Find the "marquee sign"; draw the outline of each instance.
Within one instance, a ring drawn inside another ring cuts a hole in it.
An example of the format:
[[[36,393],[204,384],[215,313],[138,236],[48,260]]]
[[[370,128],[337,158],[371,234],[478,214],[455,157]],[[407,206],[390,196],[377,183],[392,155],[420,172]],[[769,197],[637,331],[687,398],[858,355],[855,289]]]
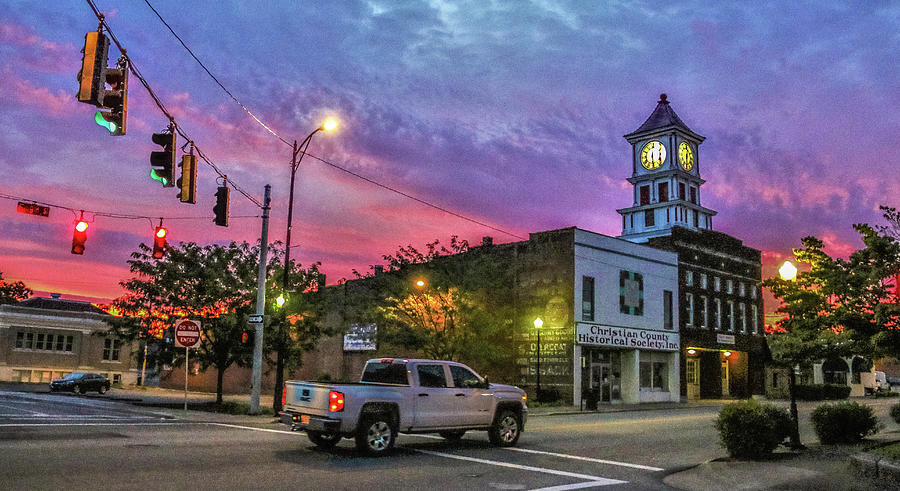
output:
[[[576,343],[582,345],[605,346],[626,349],[641,349],[665,351],[680,351],[680,337],[678,332],[649,330],[591,324],[578,323],[576,331]]]

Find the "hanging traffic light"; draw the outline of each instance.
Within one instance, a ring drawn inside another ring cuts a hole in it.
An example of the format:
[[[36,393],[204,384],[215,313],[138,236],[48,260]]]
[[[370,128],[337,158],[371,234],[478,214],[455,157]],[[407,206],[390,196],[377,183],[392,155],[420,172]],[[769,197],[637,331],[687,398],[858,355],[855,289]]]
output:
[[[110,86],[110,90],[104,90],[102,101],[102,107],[109,109],[109,112],[98,111],[95,115],[95,122],[109,130],[111,136],[121,136],[126,134],[127,96],[128,86],[128,71],[127,60],[124,56],[119,59],[116,68],[106,68],[103,75],[104,82]]]
[[[152,258],[160,259],[164,256],[165,250],[167,247],[166,235],[168,230],[161,226],[160,226],[155,229],[154,238],[154,244]]]
[[[78,74],[79,88],[77,95],[77,101],[91,104],[99,107],[103,105],[104,88],[104,73],[108,56],[109,38],[100,30],[86,33],[84,46],[82,50],[83,56],[81,69]]]
[[[72,243],[71,254],[84,255],[86,236],[86,230],[88,227],[88,223],[82,218],[77,220],[74,229]]]
[[[196,192],[196,178],[197,174],[196,161],[196,157],[192,154],[187,155],[183,155],[181,165],[181,176],[176,183],[180,190],[178,197],[181,202],[195,204],[196,200],[195,196]]]
[[[155,151],[151,153],[150,158],[151,170],[150,174],[153,179],[161,182],[164,187],[174,187],[175,183],[173,179],[177,146],[176,148],[177,137],[173,127],[170,125],[169,132],[160,134],[154,133],[152,136],[152,142],[163,147],[163,151]]]
[[[228,212],[230,189],[226,186],[219,186],[216,193],[216,204],[213,209],[215,215],[214,222],[216,225],[226,227],[228,226]]]

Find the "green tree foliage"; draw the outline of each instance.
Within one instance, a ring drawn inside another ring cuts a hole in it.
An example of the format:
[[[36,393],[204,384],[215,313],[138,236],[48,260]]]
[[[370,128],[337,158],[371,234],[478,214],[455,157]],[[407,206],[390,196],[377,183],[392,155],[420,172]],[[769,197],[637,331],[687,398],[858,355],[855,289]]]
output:
[[[13,304],[18,302],[18,301],[26,299],[33,294],[33,291],[26,286],[22,281],[18,281],[12,283],[0,280],[0,304]],[[2,273],[0,273],[0,277],[2,277]]]
[[[247,326],[247,315],[253,312],[258,266],[258,247],[244,243],[238,244],[202,246],[189,242],[167,248],[165,256],[160,259],[152,257],[150,248],[142,243],[129,261],[132,278],[120,283],[128,292],[113,303],[113,307],[125,316],[111,321],[111,331],[120,338],[131,340],[142,337],[151,345],[148,351],[153,362],[178,366],[184,364],[184,349],[174,347],[172,328],[176,319],[185,318],[200,321],[202,334],[200,345],[191,350],[190,360],[198,362],[203,370],[212,367],[217,370],[217,403],[222,401],[222,381],[225,370],[233,364],[246,367],[250,362],[251,351],[240,344],[241,331]],[[163,330],[166,334],[161,338],[146,335],[152,330]]]
[[[446,248],[437,240],[426,244],[424,252],[412,246],[400,247],[396,253],[383,256],[388,265],[384,273],[365,276],[364,287],[355,287],[353,298],[364,299],[363,306],[349,309],[354,321],[362,324],[375,323],[378,327],[379,353],[400,356],[420,355],[431,358],[462,361],[491,372],[491,367],[511,366],[514,353],[512,323],[517,269],[501,247],[487,246],[470,248],[467,242],[454,236]],[[424,283],[420,287],[415,283],[420,280]]]

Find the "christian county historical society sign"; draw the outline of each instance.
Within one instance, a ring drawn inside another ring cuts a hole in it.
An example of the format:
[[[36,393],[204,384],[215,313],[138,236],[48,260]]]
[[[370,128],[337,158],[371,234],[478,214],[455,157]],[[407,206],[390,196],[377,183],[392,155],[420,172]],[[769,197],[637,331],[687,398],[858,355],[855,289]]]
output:
[[[577,323],[576,343],[586,345],[606,346],[624,349],[640,349],[670,351],[678,351],[680,347],[680,341],[678,332],[648,330]]]

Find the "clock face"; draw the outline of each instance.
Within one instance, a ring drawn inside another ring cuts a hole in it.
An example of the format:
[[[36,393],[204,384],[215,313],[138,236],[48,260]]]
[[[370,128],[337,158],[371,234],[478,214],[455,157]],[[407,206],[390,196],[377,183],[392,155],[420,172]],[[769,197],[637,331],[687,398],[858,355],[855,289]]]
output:
[[[656,170],[665,161],[666,155],[666,150],[663,144],[657,140],[653,140],[644,145],[641,154],[641,162],[644,167],[649,170]]]
[[[679,160],[681,165],[684,170],[689,171],[692,169],[694,162],[694,158],[692,150],[690,146],[687,142],[681,142],[679,145]]]

